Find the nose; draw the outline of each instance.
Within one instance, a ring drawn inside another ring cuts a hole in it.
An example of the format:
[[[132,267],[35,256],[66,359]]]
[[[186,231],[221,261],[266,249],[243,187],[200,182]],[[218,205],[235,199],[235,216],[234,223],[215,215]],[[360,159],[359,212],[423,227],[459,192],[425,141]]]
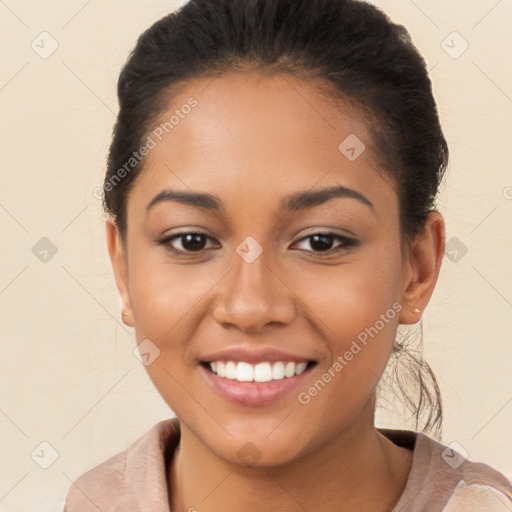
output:
[[[295,315],[295,306],[293,294],[275,268],[271,268],[266,264],[265,251],[254,261],[249,264],[236,254],[233,261],[233,268],[217,286],[217,295],[213,310],[213,315],[216,321],[225,326],[234,325],[244,332],[257,332],[268,324],[283,325],[290,323]]]

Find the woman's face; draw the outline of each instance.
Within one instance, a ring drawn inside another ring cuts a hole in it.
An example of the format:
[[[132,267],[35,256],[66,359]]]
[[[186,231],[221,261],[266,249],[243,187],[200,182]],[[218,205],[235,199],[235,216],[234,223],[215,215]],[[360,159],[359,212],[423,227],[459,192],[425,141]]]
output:
[[[341,108],[319,93],[313,84],[291,77],[232,73],[221,78],[190,81],[158,121],[164,122],[175,116],[166,131],[156,122],[142,173],[135,182],[127,202],[127,254],[112,258],[126,313],[125,322],[135,327],[151,380],[190,434],[214,454],[236,463],[280,464],[315,451],[346,430],[373,428],[373,392],[390,356],[398,323],[405,319],[404,295],[414,273],[406,250],[402,253],[398,197],[392,182],[380,171],[370,150],[367,128],[351,107]],[[222,377],[222,365],[232,378]]]

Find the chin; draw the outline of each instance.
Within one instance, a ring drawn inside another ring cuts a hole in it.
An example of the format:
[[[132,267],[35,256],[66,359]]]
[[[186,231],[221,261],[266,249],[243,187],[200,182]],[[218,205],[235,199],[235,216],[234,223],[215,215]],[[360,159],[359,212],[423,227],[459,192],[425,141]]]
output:
[[[248,417],[244,417],[233,421],[223,423],[225,430],[220,427],[212,430],[199,423],[198,428],[192,428],[196,439],[217,457],[227,462],[241,467],[267,469],[287,465],[315,451],[322,442],[319,430],[312,428],[312,424],[302,423],[299,418],[294,418],[294,411],[288,416],[282,413],[278,415],[274,415],[256,419]]]
[[[303,455],[303,447],[291,439],[284,443],[276,440],[270,441],[264,438],[260,439],[249,439],[246,441],[228,441],[224,444],[216,444],[210,448],[218,457],[223,459],[232,464],[250,469],[270,469],[289,464],[299,458]]]

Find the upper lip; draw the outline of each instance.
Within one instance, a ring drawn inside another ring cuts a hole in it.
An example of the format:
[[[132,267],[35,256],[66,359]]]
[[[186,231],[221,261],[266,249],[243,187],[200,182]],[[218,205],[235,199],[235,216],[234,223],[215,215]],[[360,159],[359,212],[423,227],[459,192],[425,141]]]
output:
[[[218,351],[207,353],[200,357],[201,362],[227,361],[244,362],[255,364],[262,362],[276,362],[280,361],[285,362],[306,363],[314,360],[313,359],[274,348],[270,347],[256,347],[252,348],[242,347],[229,347]]]

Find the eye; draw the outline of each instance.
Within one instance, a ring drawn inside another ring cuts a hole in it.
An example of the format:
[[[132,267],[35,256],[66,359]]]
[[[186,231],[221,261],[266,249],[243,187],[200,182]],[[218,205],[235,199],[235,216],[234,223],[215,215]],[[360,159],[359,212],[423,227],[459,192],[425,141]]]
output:
[[[335,233],[315,233],[302,238],[298,243],[306,241],[310,245],[311,249],[306,249],[307,252],[324,253],[330,254],[339,252],[350,247],[354,247],[358,245],[358,241]],[[334,241],[338,241],[338,245],[333,248]]]
[[[307,242],[311,249],[303,249],[307,252],[332,254],[339,252],[350,247],[354,247],[358,245],[358,241],[354,239],[337,234],[328,232],[326,233],[315,233],[302,238],[297,244]],[[213,246],[208,247],[208,242],[212,242],[215,240],[204,233],[196,232],[185,232],[166,237],[158,242],[170,251],[177,253],[199,253]],[[332,247],[336,240],[338,244]]]
[[[175,234],[159,241],[159,244],[163,245],[169,250],[180,253],[191,253],[203,251],[206,247],[208,241],[213,241],[212,238],[205,234],[197,232],[186,232],[184,233]]]

